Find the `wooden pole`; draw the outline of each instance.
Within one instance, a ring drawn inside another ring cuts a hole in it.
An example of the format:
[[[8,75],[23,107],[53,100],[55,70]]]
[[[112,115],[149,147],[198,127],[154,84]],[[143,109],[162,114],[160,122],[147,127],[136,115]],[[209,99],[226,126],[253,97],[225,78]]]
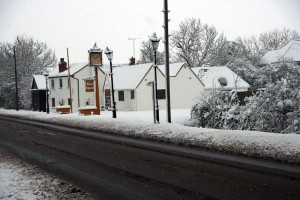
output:
[[[99,90],[98,75],[98,70],[96,65],[95,68],[95,80],[96,78],[95,82],[96,88],[95,87],[96,93],[95,91],[96,101],[96,115],[100,115],[100,103],[99,94]]]
[[[18,87],[18,82],[17,73],[17,69],[16,54],[15,47],[13,47],[13,51],[14,55],[13,55],[15,67],[15,92],[16,104],[15,102],[16,107],[16,111],[19,111],[19,102]]]
[[[67,49],[67,57],[68,71],[68,78],[69,88],[70,100],[71,112],[72,114],[72,101],[73,103],[72,96],[72,89],[71,84],[70,73],[69,58],[68,47]]]

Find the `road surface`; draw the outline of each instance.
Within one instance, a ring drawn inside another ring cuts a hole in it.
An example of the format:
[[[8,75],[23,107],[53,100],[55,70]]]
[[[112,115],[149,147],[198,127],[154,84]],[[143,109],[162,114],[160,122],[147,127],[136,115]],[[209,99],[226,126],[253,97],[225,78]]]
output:
[[[0,118],[0,146],[29,162],[36,164],[46,170],[57,174],[73,182],[93,195],[97,199],[232,199],[300,199],[300,166],[246,158],[192,148],[182,147],[176,145],[136,139],[103,133],[32,122]]]

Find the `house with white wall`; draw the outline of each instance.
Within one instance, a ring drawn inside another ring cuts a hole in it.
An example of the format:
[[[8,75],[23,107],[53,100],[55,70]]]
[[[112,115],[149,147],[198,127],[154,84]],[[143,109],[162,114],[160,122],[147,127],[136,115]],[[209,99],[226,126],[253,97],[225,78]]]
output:
[[[134,111],[151,110],[153,105],[152,102],[152,87],[147,86],[147,82],[154,81],[154,67],[152,63],[148,63],[146,64],[132,65],[114,68],[113,71],[114,84],[116,107],[119,111],[126,111],[130,110]],[[171,107],[173,109],[189,109],[204,90],[204,85],[186,63],[176,63],[174,64],[170,64],[170,85]],[[162,65],[157,67],[157,92],[159,109],[166,109],[165,80],[165,72],[164,65]],[[103,90],[106,91],[110,89],[110,78],[107,75]],[[109,95],[109,91],[104,93]]]
[[[208,93],[214,90],[230,91],[234,90],[238,92],[243,92],[248,91],[250,85],[246,82],[239,76],[227,67],[225,66],[219,66],[217,67],[198,67],[192,68],[192,69],[197,76],[203,83],[205,87],[204,89],[205,93]]]
[[[70,81],[71,85],[72,107],[72,112],[78,112],[80,107],[89,106],[96,106],[96,98],[95,94],[96,89],[95,72],[95,67],[90,67],[87,61],[82,63],[76,63],[70,65]],[[71,101],[70,97],[69,74],[66,63],[62,57],[58,67],[54,69],[54,71],[49,74],[48,82],[49,92],[49,107],[51,112],[56,112],[56,107],[57,107],[63,104],[66,105],[70,105]],[[99,67],[97,67],[99,88],[102,88],[103,86],[105,75],[104,71]],[[100,105],[103,105],[104,101],[104,95],[100,89],[99,93]]]
[[[299,65],[300,65],[300,37],[299,39],[293,40],[292,40],[287,44],[281,48],[279,49],[270,51],[265,54],[261,59],[261,65],[264,65],[276,63],[283,60],[288,61],[292,61]]]

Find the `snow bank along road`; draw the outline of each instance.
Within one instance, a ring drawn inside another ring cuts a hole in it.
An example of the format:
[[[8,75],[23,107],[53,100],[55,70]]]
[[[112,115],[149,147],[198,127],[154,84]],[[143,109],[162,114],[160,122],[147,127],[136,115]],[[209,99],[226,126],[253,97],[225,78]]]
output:
[[[142,138],[148,140],[162,141],[187,146],[199,147],[216,151],[229,153],[264,159],[300,164],[300,135],[294,134],[280,134],[252,131],[230,130],[222,130],[182,126],[183,122],[189,119],[189,110],[172,110],[172,118],[179,123],[162,123],[158,125],[152,124],[152,112],[143,111],[139,112],[118,112],[118,119],[111,119],[111,112],[104,112],[99,116],[90,116],[86,117],[76,114],[60,115],[56,113],[44,114],[46,113],[20,110],[20,111],[0,109],[0,116],[15,118],[27,119],[31,121],[37,121],[84,129],[99,131],[119,135],[124,135],[137,138]],[[164,114],[165,112],[160,113]]]
[[[102,133],[44,124],[35,122],[19,123],[23,120],[6,120],[2,118],[0,122],[1,126],[0,145],[10,151],[29,161],[33,162],[48,170],[59,174],[72,181],[98,198],[119,199],[180,199],[184,198],[189,199],[300,199],[300,187],[299,183],[300,177],[299,166],[250,159],[216,153],[208,152],[193,148],[182,147],[171,144],[153,142]]]
[[[46,173],[37,167],[29,164],[21,160],[16,158],[7,152],[0,148],[0,199],[7,200],[5,199],[14,200],[38,200],[36,199],[47,200],[62,199],[93,200],[89,195],[85,193],[75,186],[69,183],[54,175],[51,175]]]

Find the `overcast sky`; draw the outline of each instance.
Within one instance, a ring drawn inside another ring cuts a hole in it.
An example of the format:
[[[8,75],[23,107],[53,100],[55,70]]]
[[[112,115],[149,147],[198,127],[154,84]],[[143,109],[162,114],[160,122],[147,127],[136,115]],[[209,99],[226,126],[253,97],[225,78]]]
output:
[[[128,63],[131,56],[133,56],[133,44],[127,38],[143,38],[136,41],[135,49],[136,57],[139,57],[140,42],[147,39],[155,31],[159,36],[163,36],[163,12],[163,0],[0,0],[0,42],[12,42],[18,34],[24,34],[31,36],[40,41],[46,42],[51,48],[55,50],[57,58],[66,57],[66,47],[69,47],[70,63],[88,61],[87,50],[91,48],[95,42],[103,49],[108,45],[114,52],[114,58],[113,63]],[[171,31],[177,29],[180,21],[190,17],[200,18],[203,22],[216,27],[219,32],[224,32],[225,36],[230,40],[234,40],[237,36],[247,36],[256,35],[262,32],[271,30],[276,28],[281,29],[284,27],[297,30],[300,33],[300,25],[299,21],[300,17],[300,0],[169,0],[170,20],[169,26]],[[163,42],[159,46],[163,51]],[[107,63],[106,55],[103,62]]]

